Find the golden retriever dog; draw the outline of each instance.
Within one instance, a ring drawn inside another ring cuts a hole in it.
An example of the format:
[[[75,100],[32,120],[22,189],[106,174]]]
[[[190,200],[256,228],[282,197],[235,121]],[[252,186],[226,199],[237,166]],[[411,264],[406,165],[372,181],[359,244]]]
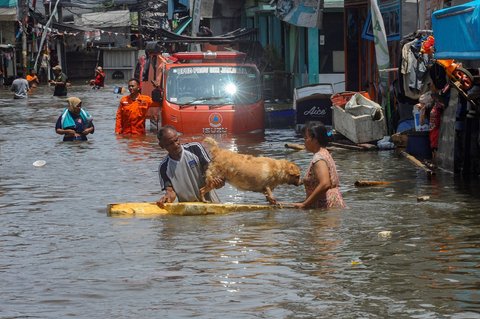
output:
[[[210,163],[206,172],[206,185],[200,189],[200,198],[205,201],[204,194],[213,189],[212,178],[220,178],[239,189],[249,191],[260,192],[264,193],[268,202],[276,205],[276,201],[272,194],[272,190],[279,185],[284,184],[294,185],[298,186],[302,184],[301,180],[299,167],[295,164],[286,160],[280,160],[264,157],[256,157],[251,155],[239,154],[219,147],[217,143],[213,138],[207,137],[203,142],[207,144],[212,156],[212,161]]]

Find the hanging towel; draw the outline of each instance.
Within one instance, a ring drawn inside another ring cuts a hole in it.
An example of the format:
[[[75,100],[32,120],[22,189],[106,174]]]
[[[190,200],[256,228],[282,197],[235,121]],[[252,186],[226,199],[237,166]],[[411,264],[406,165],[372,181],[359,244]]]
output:
[[[63,112],[62,115],[61,123],[62,125],[62,129],[65,129],[70,127],[74,127],[76,126],[75,121],[73,117],[69,111],[67,107]],[[93,119],[89,114],[88,112],[81,108],[80,112],[80,116],[85,125],[89,122],[91,122]]]

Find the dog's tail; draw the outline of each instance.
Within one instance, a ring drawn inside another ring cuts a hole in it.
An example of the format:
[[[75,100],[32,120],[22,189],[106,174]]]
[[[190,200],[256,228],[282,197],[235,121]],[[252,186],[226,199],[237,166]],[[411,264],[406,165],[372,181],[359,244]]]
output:
[[[211,147],[215,147],[219,145],[218,144],[214,139],[210,137],[207,137],[202,141]]]

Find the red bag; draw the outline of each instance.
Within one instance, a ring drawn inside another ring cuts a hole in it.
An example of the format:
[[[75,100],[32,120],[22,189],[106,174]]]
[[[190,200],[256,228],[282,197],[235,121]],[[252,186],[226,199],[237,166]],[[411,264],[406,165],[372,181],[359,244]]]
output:
[[[351,91],[344,91],[346,92],[342,92],[334,94],[330,97],[332,104],[333,105],[343,108],[346,104],[351,98],[354,94],[359,93],[366,97],[366,98],[370,99],[368,92],[364,91],[357,92]]]

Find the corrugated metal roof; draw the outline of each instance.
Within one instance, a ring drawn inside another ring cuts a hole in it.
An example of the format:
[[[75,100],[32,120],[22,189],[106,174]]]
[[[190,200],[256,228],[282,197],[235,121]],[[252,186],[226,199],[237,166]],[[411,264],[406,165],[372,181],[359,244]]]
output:
[[[16,21],[17,19],[17,11],[16,7],[8,8],[0,7],[0,21]]]
[[[52,22],[52,27],[61,31],[94,31],[95,29],[93,28],[65,23]]]

